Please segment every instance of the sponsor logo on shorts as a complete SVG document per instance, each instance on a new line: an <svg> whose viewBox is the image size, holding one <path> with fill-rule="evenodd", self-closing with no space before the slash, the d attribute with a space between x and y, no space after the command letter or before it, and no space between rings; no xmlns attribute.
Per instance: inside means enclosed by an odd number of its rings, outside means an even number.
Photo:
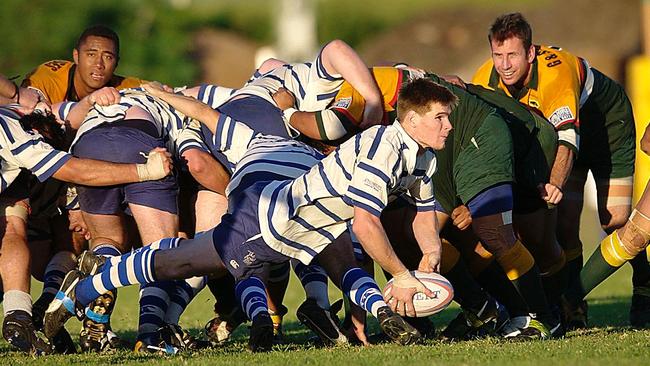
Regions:
<svg viewBox="0 0 650 366"><path fill-rule="evenodd" d="M251 265L256 261L256 257L255 253L249 250L247 255L244 256L243 261L246 265L250 266Z"/></svg>
<svg viewBox="0 0 650 366"><path fill-rule="evenodd" d="M339 108L346 108L346 109L350 106L352 98L350 97L345 97L347 98L342 98L336 101L334 105L334 107Z"/></svg>
<svg viewBox="0 0 650 366"><path fill-rule="evenodd" d="M239 263L234 260L232 260L229 262L231 266L232 267L235 269L238 269L239 267Z"/></svg>
<svg viewBox="0 0 650 366"><path fill-rule="evenodd" d="M554 111L551 115L549 119L550 122L556 127L565 122L575 119L569 107L567 106L563 106Z"/></svg>

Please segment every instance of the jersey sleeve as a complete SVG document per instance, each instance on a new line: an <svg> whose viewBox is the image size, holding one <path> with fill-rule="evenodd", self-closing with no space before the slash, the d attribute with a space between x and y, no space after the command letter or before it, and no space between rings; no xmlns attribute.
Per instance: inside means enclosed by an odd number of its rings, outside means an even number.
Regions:
<svg viewBox="0 0 650 366"><path fill-rule="evenodd" d="M556 90L566 90L562 93L558 93L554 99L544 107L543 114L558 132L558 143L567 146L577 152L579 144L578 137L579 130L578 119L579 97L580 85L571 85L571 82L566 81L557 86Z"/></svg>
<svg viewBox="0 0 650 366"><path fill-rule="evenodd" d="M373 140L368 140L359 146L359 154L352 173L352 177L346 195L353 206L362 208L374 215L378 217L387 205L390 187L398 181L401 164L401 157L398 148L388 141L381 139L385 128L379 128Z"/></svg>
<svg viewBox="0 0 650 366"><path fill-rule="evenodd" d="M215 149L224 152L231 150L236 150L245 151L248 145L253 138L255 134L253 130L245 124L237 121L224 114L220 114L219 118L216 125L215 133L213 138L213 142Z"/></svg>
<svg viewBox="0 0 650 366"><path fill-rule="evenodd" d="M230 99L230 97L238 90L236 89L228 88L210 84L202 84L199 88L197 99L210 106L211 108L215 109L223 104Z"/></svg>
<svg viewBox="0 0 650 366"><path fill-rule="evenodd" d="M42 141L42 137L38 134L26 132L21 127L14 124L9 124L13 138L13 141L9 147L13 161L20 166L29 170L42 182L49 178L64 164L73 156L65 152L57 150L48 144Z"/></svg>
<svg viewBox="0 0 650 366"><path fill-rule="evenodd" d="M434 193L434 187L432 177L436 170L435 157L431 164L427 170L416 171L415 174L421 176L409 189L409 195L413 200L418 211L434 211L436 203Z"/></svg>
<svg viewBox="0 0 650 366"><path fill-rule="evenodd" d="M209 153L210 151L204 139L204 136L201 130L200 122L194 119L191 119L189 124L184 127L180 132L176 140L177 151L179 156L189 149L198 149Z"/></svg>
<svg viewBox="0 0 650 366"><path fill-rule="evenodd" d="M54 60L40 65L26 76L22 83L22 87L30 87L39 90L47 99L51 103L56 103L64 100L68 86L68 75L72 64L68 61Z"/></svg>

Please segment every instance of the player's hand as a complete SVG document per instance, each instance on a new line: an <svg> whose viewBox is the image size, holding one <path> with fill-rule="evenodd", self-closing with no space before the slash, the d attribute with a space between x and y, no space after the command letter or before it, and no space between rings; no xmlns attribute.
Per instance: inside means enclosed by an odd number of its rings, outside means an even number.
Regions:
<svg viewBox="0 0 650 366"><path fill-rule="evenodd" d="M275 92L271 95L276 104L281 110L285 110L291 108L295 105L295 97L292 92L285 88L281 87Z"/></svg>
<svg viewBox="0 0 650 366"><path fill-rule="evenodd" d="M423 254L423 256L418 266L418 270L423 272L430 273L434 272L439 273L440 271L441 255L441 251L434 251L427 253Z"/></svg>
<svg viewBox="0 0 650 366"><path fill-rule="evenodd" d="M39 91L35 89L31 88L19 88L19 94L17 99L20 105L32 110L36 108L38 104L40 110L51 112L51 108L49 104Z"/></svg>
<svg viewBox="0 0 650 366"><path fill-rule="evenodd" d="M455 75L441 75L440 77L444 80L450 83L460 87L464 89L466 89L466 85L465 83L459 76Z"/></svg>
<svg viewBox="0 0 650 366"><path fill-rule="evenodd" d="M359 126L363 130L368 128L382 123L384 114L383 104L380 99L376 102L368 102L367 100L364 109L363 118Z"/></svg>
<svg viewBox="0 0 650 366"><path fill-rule="evenodd" d="M561 189L555 185L550 183L540 184L538 186L539 193L541 198L547 202L547 204L554 206L560 202L563 197L563 193Z"/></svg>
<svg viewBox="0 0 650 366"><path fill-rule="evenodd" d="M433 292L428 289L424 284L417 279L408 271L403 272L395 275L393 279L393 285L391 291L383 295L385 300L392 310L400 315L413 317L416 316L413 303L413 297L417 292L421 292L430 297L434 296Z"/></svg>
<svg viewBox="0 0 650 366"><path fill-rule="evenodd" d="M91 239L90 233L85 222L83 218L80 210L68 210L69 226L69 230L82 236L87 240Z"/></svg>
<svg viewBox="0 0 650 366"><path fill-rule="evenodd" d="M88 97L88 101L91 105L95 105L106 106L119 103L121 96L116 88L110 87L104 87L99 89L92 93Z"/></svg>
<svg viewBox="0 0 650 366"><path fill-rule="evenodd" d="M146 181L162 179L163 178L171 173L173 168L173 164L171 155L165 148L155 148L146 155L147 160L145 164L136 164L138 176L141 181Z"/></svg>
<svg viewBox="0 0 650 366"><path fill-rule="evenodd" d="M452 211L451 216L454 225L460 230L465 230L471 225L472 221L471 213L468 208L464 205L460 205Z"/></svg>
<svg viewBox="0 0 650 366"><path fill-rule="evenodd" d="M426 75L426 70L408 65L404 63L398 63L393 66L393 67L404 70L409 71L413 80L415 79L422 78Z"/></svg>
<svg viewBox="0 0 650 366"><path fill-rule="evenodd" d="M164 92L171 93L173 92L173 89L170 87L157 81L149 81L151 82L142 83L141 86L146 92L150 94L155 96L159 95Z"/></svg>

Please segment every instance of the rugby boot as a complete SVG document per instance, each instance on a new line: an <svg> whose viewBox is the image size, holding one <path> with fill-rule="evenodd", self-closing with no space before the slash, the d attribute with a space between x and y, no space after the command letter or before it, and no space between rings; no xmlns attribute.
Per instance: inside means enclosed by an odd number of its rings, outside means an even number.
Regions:
<svg viewBox="0 0 650 366"><path fill-rule="evenodd" d="M276 312L269 310L269 313L273 322L274 330L274 344L284 344L284 336L282 328L282 323L283 317L287 314L288 310L284 305L280 305L280 309Z"/></svg>
<svg viewBox="0 0 650 366"><path fill-rule="evenodd" d="M158 332L162 341L166 344L176 348L180 351L187 350L196 350L210 347L210 342L205 340L200 339L193 336L177 324L166 324L158 329Z"/></svg>
<svg viewBox="0 0 650 366"><path fill-rule="evenodd" d="M552 334L548 327L538 320L527 316L527 320L523 326L517 327L512 331L504 336L507 339L517 341L544 340L551 338Z"/></svg>
<svg viewBox="0 0 650 366"><path fill-rule="evenodd" d="M337 316L329 311L321 308L314 299L307 298L299 307L296 314L300 322L314 332L326 346L330 346L348 343L347 337L343 335L339 327L339 320Z"/></svg>
<svg viewBox="0 0 650 366"><path fill-rule="evenodd" d="M74 316L80 319L83 317L83 307L79 305L76 301L75 289L77 285L85 276L83 273L77 270L72 270L67 273L63 281L60 289L46 310L44 318L43 331L46 337L51 340L56 336L63 327L67 320Z"/></svg>
<svg viewBox="0 0 650 366"><path fill-rule="evenodd" d="M637 328L650 328L650 296L647 296L639 294L633 294L632 297L630 309L630 326Z"/></svg>
<svg viewBox="0 0 650 366"><path fill-rule="evenodd" d="M15 310L8 313L4 319L2 327L2 334L4 339L15 348L23 352L35 355L46 355L52 353L52 347L44 340L38 336L34 327L31 315L23 310Z"/></svg>
<svg viewBox="0 0 650 366"><path fill-rule="evenodd" d="M405 321L402 317L395 313L387 306L383 306L377 310L377 318L382 331L391 339L397 343L404 345L414 343L419 340L421 336L417 329L416 329Z"/></svg>
<svg viewBox="0 0 650 366"><path fill-rule="evenodd" d="M464 310L460 313L452 320L441 334L439 338L446 341L453 341L475 339L484 337L496 334L500 328L502 328L508 318L507 312L504 307L500 306L496 300L489 298L479 310L475 312L468 310Z"/></svg>
<svg viewBox="0 0 650 366"><path fill-rule="evenodd" d="M134 353L145 353L159 355L174 355L178 353L179 349L163 341L159 337L154 339L141 339L137 340L133 349Z"/></svg>
<svg viewBox="0 0 650 366"><path fill-rule="evenodd" d="M221 344L227 341L234 330L240 325L246 321L246 316L240 308L236 307L231 314L225 315L220 315L218 314L204 326L206 336L213 345Z"/></svg>
<svg viewBox="0 0 650 366"><path fill-rule="evenodd" d="M73 354L77 352L75 344L67 330L65 328L61 328L61 330L52 338L51 343L53 352L59 354ZM32 311L32 318L35 329L40 330L43 328L43 318L46 310L54 296L48 294L44 294L33 304Z"/></svg>
<svg viewBox="0 0 650 366"><path fill-rule="evenodd" d="M418 330L418 331L424 339L435 339L436 335L436 330L435 326L432 321L428 318L424 317L403 317L405 321Z"/></svg>
<svg viewBox="0 0 650 366"><path fill-rule="evenodd" d="M252 322L252 325L250 329L249 342L249 347L252 352L266 352L270 351L273 345L273 323L269 314L263 311L256 315Z"/></svg>
<svg viewBox="0 0 650 366"><path fill-rule="evenodd" d="M97 273L105 263L107 259L106 257L94 254L91 250L85 250L79 257L77 261L79 270L87 275L93 275Z"/></svg>
<svg viewBox="0 0 650 366"><path fill-rule="evenodd" d="M110 320L110 316L113 310L117 295L117 291L110 291L101 295L96 299L86 308L84 317L82 320L82 328L80 332L80 347L83 352L100 352L114 345L121 345L121 340L111 331Z"/></svg>
<svg viewBox="0 0 650 366"><path fill-rule="evenodd" d="M587 328L588 316L588 306L586 301L582 300L577 306L570 304L563 296L560 300L561 318L563 323L566 330L570 330L581 329Z"/></svg>

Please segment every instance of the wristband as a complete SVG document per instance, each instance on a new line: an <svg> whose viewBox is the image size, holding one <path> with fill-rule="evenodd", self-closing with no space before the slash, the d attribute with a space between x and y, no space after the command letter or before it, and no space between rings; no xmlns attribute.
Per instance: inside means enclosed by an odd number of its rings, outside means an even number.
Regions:
<svg viewBox="0 0 650 366"><path fill-rule="evenodd" d="M294 108L289 108L283 111L283 115L287 123L290 123L291 116L296 112L299 111Z"/></svg>

